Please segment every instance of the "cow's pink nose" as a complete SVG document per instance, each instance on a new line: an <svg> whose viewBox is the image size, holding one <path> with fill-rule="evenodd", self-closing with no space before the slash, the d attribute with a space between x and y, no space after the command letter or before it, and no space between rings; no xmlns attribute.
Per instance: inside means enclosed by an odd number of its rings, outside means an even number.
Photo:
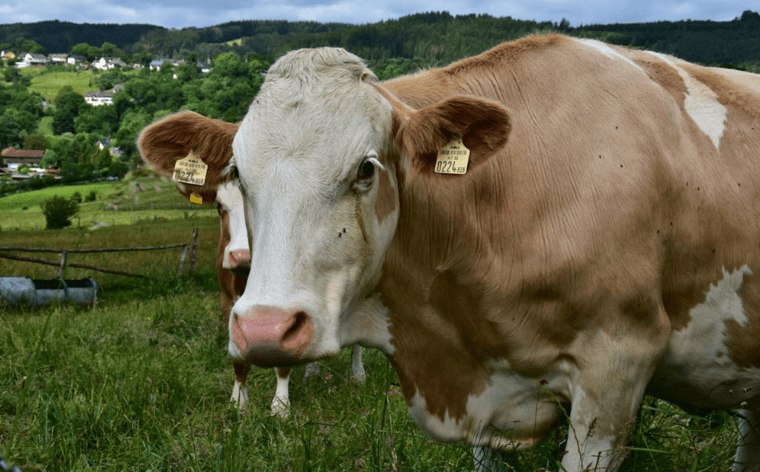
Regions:
<svg viewBox="0 0 760 472"><path fill-rule="evenodd" d="M245 249L239 250L231 251L228 256L228 263L231 269L250 268L251 256L249 250Z"/></svg>
<svg viewBox="0 0 760 472"><path fill-rule="evenodd" d="M314 327L308 315L302 311L287 312L277 308L259 306L242 315L234 313L230 328L230 336L232 340L242 354L244 360L262 367L285 366L301 362L300 356L312 341Z"/></svg>

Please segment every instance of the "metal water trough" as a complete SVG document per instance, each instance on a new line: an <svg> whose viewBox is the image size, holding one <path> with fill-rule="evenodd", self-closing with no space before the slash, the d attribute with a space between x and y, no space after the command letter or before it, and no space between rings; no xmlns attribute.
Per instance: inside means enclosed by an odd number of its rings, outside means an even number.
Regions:
<svg viewBox="0 0 760 472"><path fill-rule="evenodd" d="M0 304L15 305L24 300L32 305L41 305L50 303L54 301L71 302L80 305L94 305L97 301L97 296L99 288L96 282L90 278L74 280L53 279L45 280L35 280L25 277L0 277Z"/></svg>

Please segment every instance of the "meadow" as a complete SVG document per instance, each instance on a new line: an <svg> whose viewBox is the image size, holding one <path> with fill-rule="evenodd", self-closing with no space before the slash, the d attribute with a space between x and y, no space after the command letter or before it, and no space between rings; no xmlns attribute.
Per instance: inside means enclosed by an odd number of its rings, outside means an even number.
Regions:
<svg viewBox="0 0 760 472"><path fill-rule="evenodd" d="M226 352L227 334L220 321L214 261L219 232L216 214L156 221L146 215L139 223L115 225L93 230L83 224L60 230L6 229L7 213L30 211L18 209L20 195L0 198L0 214L3 218L0 245L75 247L147 246L189 241L192 228L199 227L200 243L198 267L194 275L177 275L178 250L133 253L72 255L70 260L146 274L148 279L136 279L69 267L65 279L92 277L101 287L98 304L90 308L61 305L42 307L23 306L0 308L0 455L25 471L365 471L458 471L474 469L471 448L461 444L441 444L427 438L409 417L391 364L377 351L365 349L366 382L350 382L350 349L344 349L339 357L322 360L320 375L303 381L303 367L295 368L291 382L291 413L288 418L272 417L269 408L275 385L273 370L253 368L249 376L249 406L240 412L229 401L233 381L231 362ZM729 470L737 440L733 414L717 412L704 417L688 415L674 406L647 398L631 435L629 456L621 470L669 472ZM559 470L567 423L559 424L536 448L500 454L505 471ZM0 275L52 278L56 268L0 259ZM127 196L132 182L121 182L113 187ZM145 200L167 198L168 188ZM86 187L54 189L64 195ZM105 195L109 191L94 183L91 188ZM156 182L141 180L143 188Z"/></svg>
<svg viewBox="0 0 760 472"><path fill-rule="evenodd" d="M95 76L95 72L90 69L85 69L74 71L62 71L50 72L42 68L30 67L21 70L21 74L30 75L32 83L29 89L32 92L37 92L41 94L48 103L52 103L61 88L65 86L70 86L76 92L83 95L90 90L95 90L98 88L90 85L90 80Z"/></svg>
<svg viewBox="0 0 760 472"><path fill-rule="evenodd" d="M129 177L120 181L109 181L66 186L56 186L43 189L15 194L0 198L0 231L38 229L45 229L45 219L40 206L43 201L55 195L70 199L77 191L83 199L91 192L96 192L96 201L81 203L79 212L72 222L75 227L90 227L100 222L110 225L124 225L147 219L175 219L193 216L217 216L214 205L198 205L189 202L177 192L172 182L158 177L152 173L138 177ZM119 211L111 210L113 204Z"/></svg>

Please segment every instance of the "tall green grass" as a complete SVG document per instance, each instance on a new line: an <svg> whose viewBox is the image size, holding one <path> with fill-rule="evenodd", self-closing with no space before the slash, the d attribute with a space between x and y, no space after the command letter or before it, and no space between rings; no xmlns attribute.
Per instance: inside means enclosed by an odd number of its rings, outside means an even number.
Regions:
<svg viewBox="0 0 760 472"><path fill-rule="evenodd" d="M130 253L115 264L126 270L148 273L150 279L133 279L72 269L67 277L93 276L104 290L95 308L59 306L0 309L0 455L26 472L45 471L422 471L460 471L473 469L471 448L460 444L439 444L427 438L409 418L393 367L378 351L365 350L366 382L350 382L350 350L346 349L337 358L323 360L319 376L303 382L303 367L295 368L291 383L291 417L272 417L268 411L275 385L272 369L253 369L249 377L250 404L243 413L228 403L232 385L232 365L226 352L227 334L219 319L219 300L213 263L219 228L215 217L164 222L147 222L89 232L85 230L1 232L3 243L85 247L164 244L188 239L191 226L200 227L201 247L198 270L192 277L176 275L176 253ZM691 416L663 402L647 399L631 435L631 452L622 470L667 472L728 470L734 449L736 430L731 414L714 413L706 418ZM500 454L506 471L559 470L567 426L565 421L534 449ZM0 260L0 274L19 276L35 274L50 276L55 269ZM90 263L108 265L112 256L96 255Z"/></svg>

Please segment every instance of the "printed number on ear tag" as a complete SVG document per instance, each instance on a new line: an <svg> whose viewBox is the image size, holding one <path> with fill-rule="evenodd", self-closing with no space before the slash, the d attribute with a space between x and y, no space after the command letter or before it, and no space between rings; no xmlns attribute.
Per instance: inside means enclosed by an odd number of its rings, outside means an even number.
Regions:
<svg viewBox="0 0 760 472"><path fill-rule="evenodd" d="M203 185L205 182L208 165L204 163L201 159L197 157L191 152L188 156L175 162L174 172L172 177L174 181L179 182L197 185Z"/></svg>
<svg viewBox="0 0 760 472"><path fill-rule="evenodd" d="M463 143L461 137L455 137L438 152L435 168L435 172L449 174L465 174L468 166L470 151Z"/></svg>

